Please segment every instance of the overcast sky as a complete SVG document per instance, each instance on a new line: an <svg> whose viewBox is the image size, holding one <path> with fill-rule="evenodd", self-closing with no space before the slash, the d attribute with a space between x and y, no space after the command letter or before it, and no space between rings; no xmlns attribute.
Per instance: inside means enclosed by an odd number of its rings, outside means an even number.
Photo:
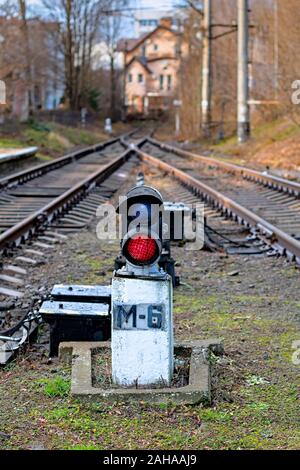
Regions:
<svg viewBox="0 0 300 470"><path fill-rule="evenodd" d="M166 10L181 3L182 0L130 0L130 8L134 8L146 10L150 11L153 9ZM30 7L30 13L33 15L43 14L42 0L28 0L28 4ZM133 31L134 25L133 26L134 21L128 19L129 16L133 17L133 12L131 11L127 17L127 18L124 18L124 26L123 35L131 35Z"/></svg>
<svg viewBox="0 0 300 470"><path fill-rule="evenodd" d="M167 10L173 6L178 5L179 0L130 0L131 4L130 7L140 9L145 11L149 11L149 12L154 9L157 10ZM130 21L132 22L127 22L127 28L125 29L129 30L132 29L134 21Z"/></svg>
<svg viewBox="0 0 300 470"><path fill-rule="evenodd" d="M159 9L163 9L161 10L167 9L179 3L180 0L130 0L133 7L152 9L152 8ZM41 6L42 2L41 0L28 0L28 4L33 8L38 8Z"/></svg>
<svg viewBox="0 0 300 470"><path fill-rule="evenodd" d="M148 8L163 9L167 9L171 7L175 4L178 3L178 0L136 0L135 3L136 3L138 7Z"/></svg>

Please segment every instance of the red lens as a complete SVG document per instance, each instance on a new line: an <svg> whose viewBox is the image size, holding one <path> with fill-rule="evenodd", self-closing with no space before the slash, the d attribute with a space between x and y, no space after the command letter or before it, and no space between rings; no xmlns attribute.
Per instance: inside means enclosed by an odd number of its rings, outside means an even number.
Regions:
<svg viewBox="0 0 300 470"><path fill-rule="evenodd" d="M158 252L158 247L155 239L146 236L140 235L136 235L128 241L126 249L129 256L134 261L141 264L149 262L156 259Z"/></svg>

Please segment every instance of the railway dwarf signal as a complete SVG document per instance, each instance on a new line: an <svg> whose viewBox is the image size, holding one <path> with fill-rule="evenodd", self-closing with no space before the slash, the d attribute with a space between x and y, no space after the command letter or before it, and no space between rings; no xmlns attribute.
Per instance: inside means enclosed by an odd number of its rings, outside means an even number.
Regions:
<svg viewBox="0 0 300 470"><path fill-rule="evenodd" d="M130 266L132 271L141 273L142 267L145 272L157 271L157 265L172 277L173 288L181 283L175 273L175 262L171 255L171 242L186 241L192 240L195 234L191 226L194 219L193 209L182 202L164 202L161 195L156 189L144 185L144 173L139 173L137 177L137 186L131 190L123 199L117 209L120 216L120 226L121 252L115 261L115 269L118 270L127 265L127 271Z"/></svg>
<svg viewBox="0 0 300 470"><path fill-rule="evenodd" d="M120 204L117 210L120 216L121 248L121 252L125 259L128 267L136 273L143 267L147 269L154 265L154 272L157 268L156 264L162 252L162 229L163 211L164 209L162 196L157 190L151 187L141 185L130 190Z"/></svg>
<svg viewBox="0 0 300 470"><path fill-rule="evenodd" d="M133 236L127 240L125 246L124 244L123 252L125 256L132 264L139 265L151 264L157 260L159 256L160 252L158 244L155 239L150 237L146 234L138 233Z"/></svg>
<svg viewBox="0 0 300 470"><path fill-rule="evenodd" d="M168 386L171 382L173 371L173 331L172 308L172 277L160 268L158 262L162 252L163 214L163 200L161 195L155 188L141 185L130 190L118 208L121 227L121 252L126 261L125 265L120 269L115 271L112 281L112 374L114 383L124 386L157 384L162 382Z"/></svg>

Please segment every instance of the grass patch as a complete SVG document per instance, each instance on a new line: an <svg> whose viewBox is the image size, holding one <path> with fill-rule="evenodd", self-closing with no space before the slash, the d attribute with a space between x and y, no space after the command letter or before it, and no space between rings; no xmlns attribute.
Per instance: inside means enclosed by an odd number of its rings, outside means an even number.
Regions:
<svg viewBox="0 0 300 470"><path fill-rule="evenodd" d="M58 421L64 421L65 419L69 419L79 414L80 409L78 406L74 405L67 405L69 406L60 407L60 406L49 411L45 413L45 418L51 421L57 422Z"/></svg>
<svg viewBox="0 0 300 470"><path fill-rule="evenodd" d="M49 397L67 397L70 391L70 380L68 380L64 378L57 376L59 377L49 378L45 378L36 380L36 384L38 385L42 385L44 394Z"/></svg>
<svg viewBox="0 0 300 470"><path fill-rule="evenodd" d="M36 120L31 120L26 124L22 125L19 134L13 138L4 136L0 138L0 147L7 148L21 148L31 146L35 146L39 147L40 151L38 158L45 162L47 158L60 156L73 147L93 145L102 141L107 140L108 136L100 131L95 131L84 129L80 127L71 127L51 122L40 122Z"/></svg>
<svg viewBox="0 0 300 470"><path fill-rule="evenodd" d="M74 128L60 125L56 124L55 128L57 133L62 134L66 138L74 145L92 145L97 143L100 141L107 139L107 135L103 134L100 132L92 132L88 130L80 128Z"/></svg>
<svg viewBox="0 0 300 470"><path fill-rule="evenodd" d="M88 445L78 444L73 446L72 446L67 449L70 450L78 450L82 451L93 450L102 450L102 449L101 445L100 447L95 445Z"/></svg>
<svg viewBox="0 0 300 470"><path fill-rule="evenodd" d="M204 410L201 410L200 415L201 419L205 422L224 423L229 423L232 419L232 417L230 411L223 411L215 409L208 409Z"/></svg>
<svg viewBox="0 0 300 470"><path fill-rule="evenodd" d="M9 138L1 137L0 140L0 147L5 148L15 148L22 147L20 148L26 147L26 143L19 139L13 138Z"/></svg>

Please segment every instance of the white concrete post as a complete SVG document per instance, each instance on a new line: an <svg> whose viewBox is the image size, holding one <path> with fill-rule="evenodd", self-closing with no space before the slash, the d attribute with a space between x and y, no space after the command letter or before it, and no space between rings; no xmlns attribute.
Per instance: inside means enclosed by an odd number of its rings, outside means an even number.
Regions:
<svg viewBox="0 0 300 470"><path fill-rule="evenodd" d="M159 273L156 278L151 279L123 276L117 273L112 280L112 372L113 382L118 385L125 386L151 385L160 383L166 386L170 385L173 373L173 331L172 308L172 281L169 275Z"/></svg>
<svg viewBox="0 0 300 470"><path fill-rule="evenodd" d="M105 126L104 128L105 132L109 133L110 135L112 132L112 125L111 118L106 118L105 121Z"/></svg>

